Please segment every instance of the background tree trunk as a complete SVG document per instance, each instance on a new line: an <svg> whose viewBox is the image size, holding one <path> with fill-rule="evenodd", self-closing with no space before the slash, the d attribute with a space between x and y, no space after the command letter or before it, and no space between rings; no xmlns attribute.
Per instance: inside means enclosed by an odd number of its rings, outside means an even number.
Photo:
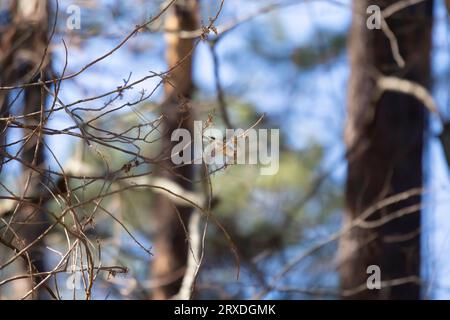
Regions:
<svg viewBox="0 0 450 320"><path fill-rule="evenodd" d="M177 183L187 190L192 190L193 186L191 180L195 174L192 165L186 165L176 168L170 159L171 149L177 143L171 142L171 133L178 128L183 128L193 132L193 120L189 100L192 95L194 87L192 79L192 53L194 46L194 39L181 39L176 32L168 32L166 36L167 46L166 58L168 63L168 67L172 68L181 62L171 73L169 78L165 85L165 91L166 99L164 103L162 112L164 117L163 124L162 155L166 160L161 163L166 169L160 170L159 174ZM157 195L156 202L153 210L154 222L157 226L154 241L154 259L151 272L152 278L156 279L160 284L153 292L153 299L167 299L175 295L179 291L187 262L188 244L185 231L192 211L191 207L176 205L163 195ZM198 10L198 4L196 0L178 1L171 7L165 22L166 29L171 31L184 30L194 30L199 27Z"/></svg>
<svg viewBox="0 0 450 320"><path fill-rule="evenodd" d="M12 22L1 36L0 56L1 60L1 85L10 85L37 82L43 76L45 81L48 77L50 72L50 58L46 50L48 42L50 11L48 1L38 0L17 0L12 3L11 12ZM21 184L24 188L20 192L31 199L35 206L21 204L16 212L12 216L12 226L20 239L11 234L11 236L18 247L22 247L34 241L45 229L47 221L44 211L36 208L44 206L43 193L44 188L41 184L45 178L40 174L23 166L23 174ZM47 96L39 86L33 86L23 90L23 115L35 113L37 114L23 118L24 126L36 126L45 124L45 117L40 111L44 109ZM44 155L43 138L38 130L25 129L24 134L25 140L21 154L23 162L34 167L44 168ZM38 272L46 271L44 255L45 245L41 240L28 250L30 260ZM1 117L6 116L11 113L11 107L21 100L16 98L17 93L2 91L0 95L1 111ZM0 127L2 148L4 144L7 128L3 121ZM43 298L42 290L38 290L33 298ZM41 277L36 276L32 278L35 284L39 282ZM25 266L25 270L29 270L29 266Z"/></svg>
<svg viewBox="0 0 450 320"><path fill-rule="evenodd" d="M386 92L377 97L374 75L376 71L401 78L417 82L427 87L430 85L430 60L433 0L410 6L396 13L386 21L397 38L400 51L407 65L401 69L394 60L388 39L381 30L369 30L366 25L366 10L369 5L377 5L383 9L394 2L385 0L355 0L353 19L349 48L352 74L349 82L348 119L346 131L346 141L349 152L344 225L348 225L364 211L387 197L422 187L422 166L424 131L426 127L426 112L422 103L411 96L394 92ZM400 201L376 211L367 220L377 220L404 209L411 211L399 218L374 228L355 228L340 240L340 269L341 285L343 297L354 299L420 299L420 284L413 279L420 277L420 196L410 196L406 200ZM369 265L378 265L381 269L382 282L405 277L405 284L390 286L383 286L381 290L367 290L365 286L368 276L366 270Z"/></svg>

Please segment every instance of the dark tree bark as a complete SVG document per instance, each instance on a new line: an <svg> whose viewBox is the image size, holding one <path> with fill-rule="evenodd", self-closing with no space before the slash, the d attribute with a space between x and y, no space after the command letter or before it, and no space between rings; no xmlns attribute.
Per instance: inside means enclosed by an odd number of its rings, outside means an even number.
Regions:
<svg viewBox="0 0 450 320"><path fill-rule="evenodd" d="M194 30L199 27L198 10L198 4L196 0L177 1L170 9L165 24L168 31L166 36L167 42L166 58L169 68L174 68L165 84L165 93L166 99L162 106L163 120L162 155L165 160L161 164L166 169L158 171L160 175L175 182L187 190L193 190L192 181L194 173L192 165L184 165L176 168L170 159L171 149L177 143L171 142L171 133L178 128L183 128L193 132L193 119L189 101L192 95L194 87L192 80L192 53L194 46L194 39L183 39L175 32ZM152 267L151 276L159 282L160 286L153 291L153 299L167 299L178 293L186 267L188 250L185 227L187 228L192 209L191 207L176 205L163 195L158 195L153 210L154 222L157 226L154 241L154 252L155 256Z"/></svg>
<svg viewBox="0 0 450 320"><path fill-rule="evenodd" d="M1 67L0 84L5 85L11 85L36 82L43 76L43 80L47 80L50 72L50 58L46 50L48 42L50 5L44 0L17 0L12 2L11 13L12 21L0 37L0 61ZM36 205L34 206L21 204L18 209L13 215L13 221L12 225L19 239L14 235L10 235L18 247L22 247L32 242L46 229L47 219L44 211L36 208L44 206L44 187L40 184L45 184L44 177L40 174L27 168L27 166L23 166L23 178L20 182L22 186L27 186L20 191ZM40 111L44 109L47 96L40 86L32 86L23 90L23 104L22 113L27 116L22 120L26 126L36 126L45 124L45 117ZM43 138L39 131L27 129L23 131L25 140L21 154L21 159L26 164L38 168L44 168L44 155ZM45 246L42 240L34 245L27 251L31 261L38 273L46 270L44 255ZM18 92L9 92L4 91L0 92L1 116L8 116L11 112L12 105L18 104L22 100L16 98ZM3 150L7 129L6 122L2 121L0 128L0 139ZM43 291L39 290L32 296L39 299L44 297ZM36 275L33 279L34 284L39 283L42 278ZM29 266L25 266L25 270L29 270Z"/></svg>
<svg viewBox="0 0 450 320"><path fill-rule="evenodd" d="M430 61L433 0L427 1L403 9L387 19L387 23L397 38L399 47L406 64L404 68L400 68L394 60L388 39L381 30L369 30L366 25L366 10L369 5L378 5L382 10L394 2L385 0L355 0L349 50L352 71L349 85L348 116L346 139L348 150L348 175L346 185L346 205L344 225L348 225L365 211L388 197L422 187L422 165L424 138L427 120L425 106L414 97L396 92L386 92L378 96L374 76L376 72L417 82L428 88L430 84ZM420 277L420 244L421 196L415 195L375 211L367 220L372 221L387 217L404 209L410 212L374 228L355 228L343 236L340 243L340 276L343 297L353 299L420 299L420 284L413 279ZM365 286L369 276L366 271L369 265L379 265L382 281L404 278L406 283L392 286L385 286L378 290L367 290Z"/></svg>

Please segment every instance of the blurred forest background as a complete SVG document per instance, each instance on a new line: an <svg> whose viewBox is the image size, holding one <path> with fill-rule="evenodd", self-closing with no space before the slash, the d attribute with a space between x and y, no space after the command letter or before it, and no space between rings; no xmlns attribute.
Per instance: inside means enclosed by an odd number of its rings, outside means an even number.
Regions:
<svg viewBox="0 0 450 320"><path fill-rule="evenodd" d="M450 154L450 47L449 14L444 0L322 0L129 0L0 0L0 299L346 299L450 299L449 184L446 151ZM206 127L280 129L280 165L277 175L263 176L256 165L232 165L222 168L189 165L175 166L170 162L170 133L179 127L192 131L192 120L201 120ZM380 266L381 290L369 290L366 285L368 265ZM368 6L377 4L381 9L381 30L367 28Z"/></svg>

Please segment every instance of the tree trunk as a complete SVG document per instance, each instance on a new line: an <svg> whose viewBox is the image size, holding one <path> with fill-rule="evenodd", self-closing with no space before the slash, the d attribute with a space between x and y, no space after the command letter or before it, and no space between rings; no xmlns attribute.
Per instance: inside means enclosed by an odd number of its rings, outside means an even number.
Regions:
<svg viewBox="0 0 450 320"><path fill-rule="evenodd" d="M193 132L193 120L189 102L194 88L192 78L192 53L194 46L194 39L181 39L176 30L190 31L199 28L198 15L198 4L196 0L186 0L178 1L171 7L165 22L166 29L170 31L166 34L167 46L166 57L169 69L175 67L165 84L165 94L166 98L163 104L163 121L162 156L165 160L161 164L166 169L160 170L158 174L177 183L186 190L192 190L193 186L191 181L194 175L193 165L184 165L176 168L170 159L171 149L177 143L171 142L171 133L178 128L183 128ZM152 267L151 277L161 283L153 292L153 299L168 299L179 292L187 261L188 245L185 228L187 228L192 209L191 207L176 205L163 195L157 195L156 202L153 210L154 222L157 226L154 241L154 252L155 256Z"/></svg>
<svg viewBox="0 0 450 320"><path fill-rule="evenodd" d="M355 0L349 50L352 71L349 85L348 120L346 131L346 140L348 151L348 174L346 184L346 206L344 220L344 228L364 212L384 199L422 187L422 165L424 138L427 117L424 105L412 96L394 92L385 92L378 96L374 75L375 71L416 82L426 87L430 86L430 60L433 0L426 1L401 10L387 19L387 23L397 38L400 52L406 63L405 68L400 68L394 60L389 41L381 30L369 30L366 25L366 10L369 5L378 5L382 10L394 2L386 0ZM342 237L340 244L340 273L342 298L359 299L420 299L420 285L417 280L420 276L420 212L421 196L416 194L374 211L367 220L372 222L382 218L389 222L364 228L356 227ZM370 264L380 266L382 290L367 290L366 283L368 277L367 268ZM400 212L406 210L400 217L391 220L387 217ZM388 283L395 279L404 279L399 283Z"/></svg>
<svg viewBox="0 0 450 320"><path fill-rule="evenodd" d="M43 76L45 81L48 77L50 70L50 56L45 53L48 43L49 21L49 5L47 1L37 0L17 0L13 2L11 10L12 22L1 36L0 56L1 60L1 85L10 85L37 82ZM22 166L23 172L20 194L30 198L36 206L21 204L13 217L12 225L19 240L14 235L10 235L18 247L23 247L36 239L46 228L47 220L44 210L36 209L43 206L44 187L40 184L45 184L44 177L40 174L27 168L27 166ZM27 126L45 125L44 115L40 111L44 108L47 95L42 91L40 86L33 86L23 90L23 115L35 113L35 115L27 116L21 120ZM25 164L38 168L44 168L44 155L43 138L38 130L25 129L24 132L25 142L22 149L21 158ZM42 239L28 250L29 257L37 272L46 271L44 255L45 246ZM9 115L12 105L21 100L16 98L16 93L2 91L0 97L2 116ZM7 130L6 123L0 125L2 148L4 143ZM32 296L39 299L44 297L41 290ZM39 283L41 277L33 276L34 284ZM29 270L29 266L25 266L25 270Z"/></svg>

